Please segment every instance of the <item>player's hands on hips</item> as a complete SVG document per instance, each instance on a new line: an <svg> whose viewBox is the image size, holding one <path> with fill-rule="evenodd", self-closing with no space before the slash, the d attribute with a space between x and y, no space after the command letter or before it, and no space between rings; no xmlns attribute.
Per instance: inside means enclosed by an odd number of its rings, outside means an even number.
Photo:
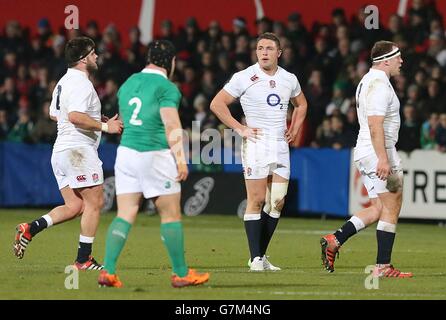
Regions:
<svg viewBox="0 0 446 320"><path fill-rule="evenodd" d="M391 169L388 159L378 159L378 165L377 163L376 173L379 179L380 178L382 180L386 180L391 173Z"/></svg>
<svg viewBox="0 0 446 320"><path fill-rule="evenodd" d="M247 139L251 141L256 142L256 140L260 139L260 138L263 134L261 129L259 128L252 128L245 126L243 126L242 129L236 129L236 131L242 138Z"/></svg>
<svg viewBox="0 0 446 320"><path fill-rule="evenodd" d="M118 118L118 114L117 114L107 121L108 129L108 133L117 134L121 134L123 129L123 123L120 118L119 120Z"/></svg>
<svg viewBox="0 0 446 320"><path fill-rule="evenodd" d="M179 163L181 164L177 164L178 175L176 178L177 181L184 181L187 179L188 175L188 167L186 163Z"/></svg>

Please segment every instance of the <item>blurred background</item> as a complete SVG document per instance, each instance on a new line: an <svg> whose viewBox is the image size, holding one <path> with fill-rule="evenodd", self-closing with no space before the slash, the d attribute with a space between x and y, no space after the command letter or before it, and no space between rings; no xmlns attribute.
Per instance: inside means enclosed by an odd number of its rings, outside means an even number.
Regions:
<svg viewBox="0 0 446 320"><path fill-rule="evenodd" d="M190 131L194 120L199 122L201 131L209 128L226 129L209 110L209 102L234 73L256 62L255 48L257 35L269 31L280 37L283 52L279 64L297 76L309 104L307 117L300 135L291 145L291 182L284 214L291 216L302 215L347 216L360 208L368 205L367 195L351 162L351 149L355 144L359 127L356 114L355 93L357 84L370 67L370 50L374 42L380 40L394 41L401 49L404 62L401 75L391 80L401 103L401 130L397 147L403 158L406 176L402 217L408 218L446 220L446 76L446 48L444 24L446 1L422 0L374 0L373 4L379 11L378 29L367 28L367 19L371 19L365 3L355 0L274 1L270 0L183 1L133 0L125 2L114 0L74 0L67 3L63 1L0 0L0 207L44 207L59 204L61 200L50 164L51 149L57 133L56 124L49 119L48 110L53 89L67 68L64 59L64 46L68 40L81 35L89 36L96 41L99 70L91 78L101 100L103 115L112 116L118 112L117 92L121 84L134 72L138 72L145 66L147 43L154 39L170 39L177 47L177 67L173 80L183 94L180 111L183 127ZM184 212L190 215L205 213L235 214L243 211L245 193L240 164L213 164L199 163L190 166L193 173L184 187ZM114 207L113 164L119 137L105 134L99 150L106 175L107 210ZM241 106L235 103L230 109L237 120L244 121ZM222 141L223 154L228 151L235 161L239 153ZM79 29L66 29L76 21L76 10L78 14Z"/></svg>

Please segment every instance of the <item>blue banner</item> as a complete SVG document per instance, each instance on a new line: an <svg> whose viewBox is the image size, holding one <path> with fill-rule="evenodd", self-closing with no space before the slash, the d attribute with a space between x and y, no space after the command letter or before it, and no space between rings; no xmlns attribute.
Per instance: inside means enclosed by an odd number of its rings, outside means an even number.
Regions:
<svg viewBox="0 0 446 320"><path fill-rule="evenodd" d="M350 150L318 149L304 148L302 149L291 149L291 179L297 181L297 190L288 194L288 201L295 203L296 208L289 208L293 211L320 214L327 214L339 216L348 216ZM0 206L51 206L63 203L50 163L52 146L44 144L36 145L31 145L16 143L0 143ZM103 161L103 172L113 172L117 145L104 143L98 149L100 159ZM238 164L225 164L222 172L238 172L242 175L242 166Z"/></svg>
<svg viewBox="0 0 446 320"><path fill-rule="evenodd" d="M304 148L302 149L294 149L291 153L291 179L297 179L298 183L298 197L299 211L311 212L341 216L348 216L349 184L350 158L350 149L337 150L333 149L314 149Z"/></svg>

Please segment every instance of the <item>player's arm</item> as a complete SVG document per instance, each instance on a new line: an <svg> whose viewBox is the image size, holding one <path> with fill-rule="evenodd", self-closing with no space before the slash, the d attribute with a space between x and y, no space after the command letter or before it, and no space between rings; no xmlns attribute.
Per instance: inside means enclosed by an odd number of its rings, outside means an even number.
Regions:
<svg viewBox="0 0 446 320"><path fill-rule="evenodd" d="M68 119L72 124L81 129L93 131L102 131L110 133L121 133L123 126L122 121L119 119L117 114L106 122L106 123L95 120L85 113L77 111L73 111L68 113Z"/></svg>
<svg viewBox="0 0 446 320"><path fill-rule="evenodd" d="M387 154L385 147L385 139L383 123L384 123L384 116L368 116L368 123L370 131L372 144L375 152L378 158L377 172L376 173L380 179L385 180L390 174L390 170L391 170Z"/></svg>
<svg viewBox="0 0 446 320"><path fill-rule="evenodd" d="M376 174L380 179L385 180L389 175L391 170L386 151L385 146L384 121L389 100L389 89L386 83L378 79L372 82L367 89L365 103L365 111L367 115L369 129L372 143L375 153L378 158L378 162L376 170Z"/></svg>
<svg viewBox="0 0 446 320"><path fill-rule="evenodd" d="M178 170L178 174L177 181L183 181L187 179L188 173L188 169L185 156L183 144L183 134L182 127L179 115L177 109L174 107L164 107L160 109L160 113L161 119L164 125L168 144L175 158Z"/></svg>
<svg viewBox="0 0 446 320"><path fill-rule="evenodd" d="M291 124L289 129L286 133L286 138L288 143L292 142L297 136L302 125L305 119L308 107L308 103L302 91L300 94L295 97L291 98L290 100L294 108L292 115Z"/></svg>
<svg viewBox="0 0 446 320"><path fill-rule="evenodd" d="M232 116L228 106L234 102L235 98L233 97L222 88L217 94L211 102L210 107L211 111L218 117L221 122L238 133L242 137L252 140L256 138L261 135L261 130L256 128L249 128L243 125L239 122Z"/></svg>

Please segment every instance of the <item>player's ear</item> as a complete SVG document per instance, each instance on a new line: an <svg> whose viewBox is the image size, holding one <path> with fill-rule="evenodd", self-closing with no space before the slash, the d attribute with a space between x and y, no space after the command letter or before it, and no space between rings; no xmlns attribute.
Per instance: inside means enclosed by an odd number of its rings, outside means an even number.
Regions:
<svg viewBox="0 0 446 320"><path fill-rule="evenodd" d="M282 53L282 51L280 48L278 51L278 57L280 57Z"/></svg>

